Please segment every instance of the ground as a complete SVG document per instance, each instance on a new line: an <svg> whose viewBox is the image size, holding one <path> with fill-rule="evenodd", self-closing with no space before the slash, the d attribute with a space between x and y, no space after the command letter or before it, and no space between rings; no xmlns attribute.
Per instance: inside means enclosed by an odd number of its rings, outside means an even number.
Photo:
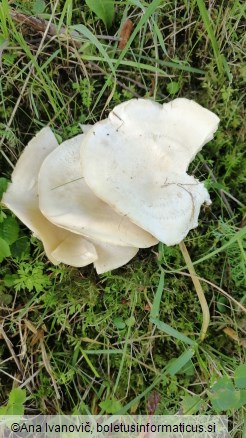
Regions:
<svg viewBox="0 0 246 438"><path fill-rule="evenodd" d="M148 97L163 103L180 96L193 99L218 115L221 121L214 140L207 144L192 163L188 171L206 183L213 205L201 210L198 227L184 240L210 309L210 323L204 340L199 338L203 315L193 282L179 246L167 247L162 244L140 251L132 261L120 269L98 276L92 267L78 269L65 266L53 267L46 258L42 244L2 205L0 230L1 244L0 287L1 337L0 352L0 403L6 406L12 387L25 389L23 401L26 413L154 413L158 414L195 413L210 414L223 413L229 415L232 438L242 436L246 400L245 345L245 245L243 241L245 220L243 200L246 164L243 145L245 134L244 106L245 96L246 66L243 62L245 37L243 22L245 3L238 1L206 2L202 0L178 2L132 0L109 2L115 11L110 24L110 11L104 16L93 8L94 1L79 2L70 0L51 2L26 0L22 2L3 0L0 6L1 105L0 110L1 153L0 160L1 171L0 188L2 193L14 166L24 147L37 131L49 123L59 142L80 133L80 123L93 123L108 115L115 105L133 97ZM122 34L122 27L128 17L132 23L132 35ZM40 29L33 17L51 22L55 27L52 35L43 21ZM125 47L119 47L119 37L125 38Z"/></svg>

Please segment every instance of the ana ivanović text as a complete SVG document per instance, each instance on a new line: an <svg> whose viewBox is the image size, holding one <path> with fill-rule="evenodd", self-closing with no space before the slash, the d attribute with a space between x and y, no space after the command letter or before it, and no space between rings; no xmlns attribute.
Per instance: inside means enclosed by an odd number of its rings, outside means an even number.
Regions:
<svg viewBox="0 0 246 438"><path fill-rule="evenodd" d="M182 422L174 424L159 424L155 425L150 423L142 424L137 423L133 424L126 424L122 423L112 424L114 423L106 424L97 424L93 425L89 422L77 424L55 424L44 422L43 424L13 423L10 428L14 432L44 433L51 432L55 433L68 432L83 432L93 434L93 432L99 433L126 432L124 433L159 432L178 432L182 433L186 432L190 433L214 432L216 431L216 427L215 423L211 423L206 427L202 424L186 424Z"/></svg>

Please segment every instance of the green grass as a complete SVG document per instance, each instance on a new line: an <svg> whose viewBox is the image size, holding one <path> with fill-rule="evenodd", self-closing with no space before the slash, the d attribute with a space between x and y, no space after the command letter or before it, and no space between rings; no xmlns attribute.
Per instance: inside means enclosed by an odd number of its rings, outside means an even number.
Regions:
<svg viewBox="0 0 246 438"><path fill-rule="evenodd" d="M0 94L0 159L1 177L10 179L12 169L24 146L41 127L49 124L60 141L80 133L79 123L93 123L105 117L116 104L133 97L150 97L161 103L180 96L193 99L216 113L222 119L215 139L206 145L190 166L189 172L206 181L213 203L208 210L202 209L198 228L188 234L185 243L210 308L210 323L205 340L201 342L199 338L203 317L198 298L179 247L167 247L162 244L140 252L128 265L99 277L91 266L83 269L51 266L44 255L42 246L20 222L13 226L12 214L3 207L1 211L2 230L10 229L9 241L12 257L6 256L0 266L0 303L2 338L0 346L0 403L5 405L13 385L26 389L25 410L29 413L99 413L112 412L147 413L149 400L155 390L161 398L154 411L158 414L174 414L181 411L208 414L222 412L230 416L231 437L242 436L244 413L242 388L237 387L238 366L245 362L245 231L243 227L246 159L244 154L245 118L243 103L245 99L246 66L244 62L244 28L245 5L240 0L210 4L204 1L176 2L127 0L115 3L115 14L112 26L109 30L85 3L71 0L39 3L46 7L38 13L34 1L12 2L11 6L15 11L49 20L58 27L58 35L46 36L12 18L9 1L3 0L0 6L0 48L1 71ZM134 22L133 31L124 49L120 52L116 39L127 15ZM242 402L222 405L224 395L215 385L222 377L230 384L230 401L236 393ZM61 32L63 26L79 33L76 40ZM191 407L191 395L197 404Z"/></svg>

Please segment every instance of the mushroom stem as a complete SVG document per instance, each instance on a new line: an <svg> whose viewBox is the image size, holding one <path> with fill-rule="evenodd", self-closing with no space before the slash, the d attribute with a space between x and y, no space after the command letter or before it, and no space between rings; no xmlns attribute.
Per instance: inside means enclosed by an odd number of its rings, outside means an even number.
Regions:
<svg viewBox="0 0 246 438"><path fill-rule="evenodd" d="M200 282L198 278L188 251L184 241L179 242L179 246L185 261L189 272L196 291L198 296L199 301L201 306L203 315L203 319L202 326L200 334L200 340L203 341L206 335L210 320L210 315L208 306L202 287Z"/></svg>

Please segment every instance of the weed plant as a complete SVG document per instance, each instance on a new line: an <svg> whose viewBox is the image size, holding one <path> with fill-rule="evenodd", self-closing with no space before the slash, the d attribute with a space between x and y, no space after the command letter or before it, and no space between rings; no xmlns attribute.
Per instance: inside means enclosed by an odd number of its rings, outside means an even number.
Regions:
<svg viewBox="0 0 246 438"><path fill-rule="evenodd" d="M217 114L222 121L214 140L205 146L188 171L205 182L212 199L211 207L202 209L198 228L190 232L185 242L204 291L210 309L211 319L206 338L198 342L203 316L197 296L179 247L167 247L162 244L142 251L127 265L117 270L98 276L92 267L77 269L65 266L54 267L46 259L41 243L2 205L0 216L0 340L0 401L4 408L24 404L26 413L97 414L101 413L212 414L223 413L230 416L231 437L243 436L246 396L245 341L245 229L244 190L246 162L244 153L245 121L244 107L246 74L245 55L245 4L241 0L214 2L194 1L130 0L110 2L114 12L111 25L109 16L103 17L93 11L88 2L73 0L50 1L39 0L12 1L2 0L0 7L0 64L1 71L0 94L1 173L0 192L4 191L16 161L24 147L37 131L49 124L60 141L80 133L80 123L93 123L106 116L116 104L135 97L147 97L163 103L180 96L195 100ZM22 19L20 14L52 22L57 31L52 35L44 29L41 33L34 24ZM133 30L123 49L118 48L120 30L127 17L133 21ZM25 390L18 405L14 388Z"/></svg>

